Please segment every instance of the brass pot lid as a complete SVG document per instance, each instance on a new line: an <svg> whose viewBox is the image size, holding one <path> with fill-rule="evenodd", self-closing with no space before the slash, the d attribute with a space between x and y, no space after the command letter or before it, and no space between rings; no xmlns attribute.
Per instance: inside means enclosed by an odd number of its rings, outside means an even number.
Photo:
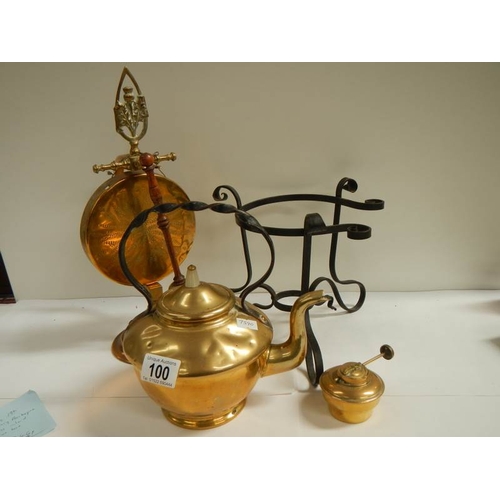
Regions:
<svg viewBox="0 0 500 500"><path fill-rule="evenodd" d="M157 304L157 313L160 317L171 321L190 322L201 322L227 315L234 306L236 302L234 294L231 290L221 285L212 283L200 282L195 265L190 265L187 270L185 285L179 286L173 286L166 292L162 296Z"/></svg>
<svg viewBox="0 0 500 500"><path fill-rule="evenodd" d="M351 403L367 403L375 400L381 397L385 388L383 380L375 373L365 367L364 364L357 362L349 362L342 365L331 368L323 373L320 379L320 386L324 393L332 398Z"/></svg>
<svg viewBox="0 0 500 500"><path fill-rule="evenodd" d="M121 238L132 220L141 212L152 207L148 186L147 177L144 172L122 172L115 175L99 187L89 200L82 215L80 233L82 246L88 258L100 272L115 282L126 285L130 285L120 266L118 251ZM149 284L160 280L172 272L172 267L166 250L163 236L156 224L156 216L151 216L146 223L133 231L127 243L126 250L127 262L133 275L143 284ZM167 215L170 221L170 229L178 263L183 262L187 256L193 243L195 231L195 217L193 212L182 210L175 210ZM176 183L164 176L155 174L165 203L181 204L189 201L188 196Z"/></svg>

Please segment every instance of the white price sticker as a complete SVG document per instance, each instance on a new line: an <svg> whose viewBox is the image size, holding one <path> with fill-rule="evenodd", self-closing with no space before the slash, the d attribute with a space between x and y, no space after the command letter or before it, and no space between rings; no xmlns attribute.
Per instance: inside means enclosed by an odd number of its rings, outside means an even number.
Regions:
<svg viewBox="0 0 500 500"><path fill-rule="evenodd" d="M175 388L175 386L181 362L179 360L147 353L144 359L141 372L141 380L170 388Z"/></svg>
<svg viewBox="0 0 500 500"><path fill-rule="evenodd" d="M237 318L237 326L241 328L249 329L254 330L258 330L258 326L256 321L254 320L245 319L241 318Z"/></svg>

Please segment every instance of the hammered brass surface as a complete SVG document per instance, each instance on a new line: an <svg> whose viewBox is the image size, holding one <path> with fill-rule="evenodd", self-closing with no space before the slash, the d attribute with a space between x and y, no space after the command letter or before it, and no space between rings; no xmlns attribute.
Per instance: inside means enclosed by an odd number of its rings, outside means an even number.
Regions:
<svg viewBox="0 0 500 500"><path fill-rule="evenodd" d="M269 319L257 308L247 303L248 313L231 290L221 285L201 282L193 279L192 275L194 266L190 266L186 278L187 285L173 286L162 295L155 310L132 321L123 335L122 342L124 355L133 366L137 377L146 393L160 406L168 420L177 425L192 429L201 429L219 426L233 419L243 408L246 398L260 377L292 369L303 361L306 349L305 313L311 307L327 300L321 291L310 292L299 298L292 309L290 317L290 335L288 340L281 344L272 345L273 331ZM141 380L142 364L147 353L173 359L181 362L174 388ZM194 312L189 316L190 309Z"/></svg>
<svg viewBox="0 0 500 500"><path fill-rule="evenodd" d="M126 285L130 284L121 269L118 254L119 245L123 234L132 220L141 212L151 207L152 203L149 194L147 178L145 173L122 172L116 175L99 187L88 202L82 216L80 232L83 249L94 266L106 276L116 282ZM132 273L142 284L149 284L160 280L173 271L168 257L163 236L156 224L156 217L152 214L147 222L133 232L127 243L126 250L127 262ZM173 242L179 264L184 261L193 243L195 231L195 218L193 212L178 210L168 214ZM189 201L188 196L176 183L161 175L156 175L164 202L180 204Z"/></svg>

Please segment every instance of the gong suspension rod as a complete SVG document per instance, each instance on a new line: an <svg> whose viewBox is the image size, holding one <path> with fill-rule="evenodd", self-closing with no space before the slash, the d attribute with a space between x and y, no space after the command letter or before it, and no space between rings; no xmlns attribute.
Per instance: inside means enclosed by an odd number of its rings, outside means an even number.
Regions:
<svg viewBox="0 0 500 500"><path fill-rule="evenodd" d="M174 274L173 283L176 285L183 285L185 282L185 277L182 275L176 255L170 231L170 222L167 216L163 213L158 213L157 224L163 234ZM163 204L163 198L153 170L156 168L155 156L149 153L142 153L140 156L140 162L147 176L150 196L154 206L157 206Z"/></svg>

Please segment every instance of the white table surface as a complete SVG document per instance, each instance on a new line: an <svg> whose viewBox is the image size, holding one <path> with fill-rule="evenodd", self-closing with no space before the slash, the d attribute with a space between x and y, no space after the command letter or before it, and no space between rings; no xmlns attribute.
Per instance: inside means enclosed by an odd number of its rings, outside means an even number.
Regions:
<svg viewBox="0 0 500 500"><path fill-rule="evenodd" d="M310 387L305 374L305 364L290 372L261 379L248 398L247 405L235 420L219 428L203 431L184 430L169 423L154 402L144 394L130 366L117 361L110 353L111 341L145 305L143 297L67 300L33 300L0 305L0 407L30 390L35 390L58 425L48 436L331 436L500 436L500 291L441 291L443 292L369 293L363 307L356 313L331 312L325 307L315 308L310 317L321 347L326 368L350 361L365 361L378 353L381 345L387 343L394 347L395 357L392 361L378 360L369 367L384 379L386 391L370 419L362 424L352 425L339 422L330 415L319 388ZM282 341L288 334L288 314L271 309L267 313L273 323L276 341Z"/></svg>

